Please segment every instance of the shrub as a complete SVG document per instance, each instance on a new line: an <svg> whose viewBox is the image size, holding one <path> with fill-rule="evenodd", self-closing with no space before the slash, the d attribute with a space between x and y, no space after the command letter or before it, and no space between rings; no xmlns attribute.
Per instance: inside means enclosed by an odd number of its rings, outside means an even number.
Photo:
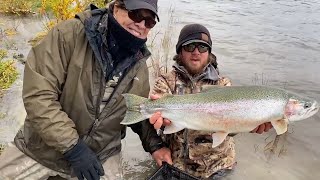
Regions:
<svg viewBox="0 0 320 180"><path fill-rule="evenodd" d="M24 15L29 14L33 12L32 9L32 4L34 0L2 0L2 2L0 4L0 12L9 14Z"/></svg>
<svg viewBox="0 0 320 180"><path fill-rule="evenodd" d="M15 80L17 79L18 73L18 72L15 66L15 61L13 60L8 60L4 61L0 61L0 90L4 90L10 87Z"/></svg>
<svg viewBox="0 0 320 180"><path fill-rule="evenodd" d="M4 49L0 49L0 60L1 60L5 57L6 57L8 52L6 52L8 51Z"/></svg>

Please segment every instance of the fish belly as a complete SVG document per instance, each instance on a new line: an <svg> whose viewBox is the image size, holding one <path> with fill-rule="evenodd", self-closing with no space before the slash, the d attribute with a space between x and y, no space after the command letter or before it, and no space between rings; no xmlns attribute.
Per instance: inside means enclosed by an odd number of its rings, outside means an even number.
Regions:
<svg viewBox="0 0 320 180"><path fill-rule="evenodd" d="M263 123L264 123L264 121L260 121L240 119L226 119L222 117L216 117L208 113L193 112L187 111L171 111L169 112L162 112L163 117L170 119L176 126L187 128L189 129L205 131L216 132L220 131L224 132L233 133L244 132L248 132L252 130L259 125Z"/></svg>

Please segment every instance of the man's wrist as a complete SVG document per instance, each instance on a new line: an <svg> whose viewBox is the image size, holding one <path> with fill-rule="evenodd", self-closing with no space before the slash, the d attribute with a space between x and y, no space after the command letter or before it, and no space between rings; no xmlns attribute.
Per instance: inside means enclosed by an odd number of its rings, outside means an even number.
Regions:
<svg viewBox="0 0 320 180"><path fill-rule="evenodd" d="M150 154L152 154L156 151L166 146L165 145L163 142L160 142L150 147Z"/></svg>

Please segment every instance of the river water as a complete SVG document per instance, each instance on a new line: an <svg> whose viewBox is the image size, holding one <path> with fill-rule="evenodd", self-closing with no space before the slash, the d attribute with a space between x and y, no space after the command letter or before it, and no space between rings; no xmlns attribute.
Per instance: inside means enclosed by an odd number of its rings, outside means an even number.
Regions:
<svg viewBox="0 0 320 180"><path fill-rule="evenodd" d="M199 23L205 25L209 30L213 39L213 51L218 58L219 68L223 76L230 77L234 85L242 85L263 84L281 87L310 96L320 101L320 62L319 58L320 54L320 2L316 0L286 0L282 1L274 0L257 0L251 1L229 0L224 1L202 0L195 1L191 0L161 0L159 3L161 20L154 31L159 32L161 40L169 20L174 21L171 25L170 35L173 49L170 54L173 53L178 34L183 26L190 23ZM269 156L264 150L266 144L273 140L275 134L274 130L262 135L245 133L236 136L237 164L234 172L224 179L254 180L259 179L266 179L280 180L284 179L297 180L311 179L315 180L320 179L320 113L307 120L295 123L290 126L290 133L281 139L278 147L274 156ZM131 134L124 141L124 167L127 174L126 179L139 179L144 176L139 172L150 175L150 166L154 167L147 154L141 153L140 144ZM168 9L173 9L173 16L170 20L170 12L168 16Z"/></svg>
<svg viewBox="0 0 320 180"><path fill-rule="evenodd" d="M320 102L320 61L318 57L320 53L320 2L316 0L285 0L281 1L275 0L257 0L251 1L229 0L222 1L202 0L193 1L189 0L159 0L159 6L161 22L153 29L153 34L157 34L155 40L156 48L151 48L154 54L164 51L160 47L160 41L166 33L169 33L169 43L172 49L168 50L169 57L174 56L174 48L178 34L183 25L190 23L200 23L206 26L209 30L213 39L213 51L217 56L221 75L231 78L234 85L242 85L263 84L285 88L314 98ZM267 143L274 139L275 134L274 130L261 135L245 133L236 136L237 165L233 173L223 179L250 180L263 179L283 180L281 179L300 180L308 179L313 180L320 179L320 113L307 120L295 123L289 126L290 132L287 136L282 138L274 156L268 156L264 150ZM130 180L143 179L149 176L155 171L156 167L149 154L145 153L137 136L128 129L128 135L123 141L122 163L125 178ZM22 75L2 100L0 107L1 113L0 126L18 126L24 118L25 114L21 100L21 93ZM20 36L12 40L21 53L26 55L29 49L27 42L35 33L41 30L41 21L35 17L31 19L18 19ZM4 127L0 132L1 136L0 142L7 141L13 138L17 128L4 131ZM0 26L3 20L7 26L14 22L5 17L0 17ZM167 32L169 21L173 21L169 27L171 31ZM19 64L19 68L22 73L23 66ZM171 19L169 9L173 10Z"/></svg>

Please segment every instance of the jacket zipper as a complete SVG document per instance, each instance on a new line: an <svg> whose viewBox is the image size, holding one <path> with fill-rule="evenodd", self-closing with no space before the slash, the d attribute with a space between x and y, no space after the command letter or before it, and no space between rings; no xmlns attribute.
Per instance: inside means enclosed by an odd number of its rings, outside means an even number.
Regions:
<svg viewBox="0 0 320 180"><path fill-rule="evenodd" d="M103 92L105 91L105 87L102 88L103 85L103 83L101 80L100 87L99 100L97 102L97 108L95 117L95 121L92 126L88 134L88 135L92 135L93 132L96 127L98 126L99 122L100 109L101 99L102 94L101 89L103 90ZM117 90L120 85L120 84L125 76L124 74L119 80L117 85L114 89L106 103L105 107L103 109L105 108L112 98L114 94ZM103 73L102 76L104 77ZM103 111L102 109L101 113Z"/></svg>
<svg viewBox="0 0 320 180"><path fill-rule="evenodd" d="M89 133L90 136L94 131L94 130L98 125L99 121L99 117L101 113L102 113L104 109L110 101L112 98L114 94L119 86L119 85L121 82L120 78L118 83L109 97L104 107L100 113L100 107L102 96L102 94L104 94L106 88L105 87L104 85L103 87L103 83L101 80L100 87L99 100L97 102L96 106L97 108L95 117L95 121ZM103 91L100 90L102 89ZM104 75L102 76L104 77ZM104 80L106 79L102 79Z"/></svg>
<svg viewBox="0 0 320 180"><path fill-rule="evenodd" d="M97 126L99 122L100 108L102 93L103 92L105 91L105 87L103 87L103 81L100 81L99 95L98 98L96 105L95 121L94 122L88 134L88 135L92 135L92 134L94 130ZM102 77L104 77L104 76L102 73ZM104 78L102 79L105 80Z"/></svg>

